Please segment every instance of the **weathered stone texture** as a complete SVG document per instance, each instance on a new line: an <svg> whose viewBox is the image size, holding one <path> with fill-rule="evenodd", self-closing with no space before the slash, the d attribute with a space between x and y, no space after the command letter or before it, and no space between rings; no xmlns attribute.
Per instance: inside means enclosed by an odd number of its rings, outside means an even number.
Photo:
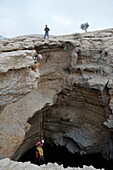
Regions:
<svg viewBox="0 0 113 170"><path fill-rule="evenodd" d="M24 51L8 52L9 53L4 52L6 53L1 53L0 56L0 73L4 73L8 71L8 70L12 70L16 69L25 68L28 66L29 66L33 64L33 51L25 50Z"/></svg>
<svg viewBox="0 0 113 170"><path fill-rule="evenodd" d="M84 165L83 168L78 168L80 167L76 168L72 168L70 167L64 168L62 164L61 166L56 163L52 164L53 163L48 163L46 166L45 164L40 166L35 165L30 163L31 162L26 162L24 163L11 161L10 159L6 158L7 159L0 160L0 170L21 170L19 169L24 170L60 170L58 169L62 170L66 170L64 169L69 170L96 170L93 166L89 166L89 167ZM97 170L101 170L100 169L97 169ZM103 170L105 169L101 169L102 170Z"/></svg>
<svg viewBox="0 0 113 170"><path fill-rule="evenodd" d="M41 36L35 36L37 35L19 37L14 39L0 40L0 66L1 64L0 73L0 128L1 132L0 141L0 158L9 157L17 160L29 149L34 145L34 143L42 137L49 143L53 142L57 145L66 146L70 152L74 153L77 152L81 154L97 153L99 152L107 159L113 159L113 137L111 132L113 127L112 123L113 121L112 115L113 105L113 91L112 87L113 65L113 29L109 29L104 31L98 31L84 34L80 34L78 38L72 35L53 37L48 41L42 40ZM41 60L39 69L40 73L40 79L38 75L28 68L28 66L33 63L32 57L34 53L34 49L36 47L43 56L43 60ZM7 148L10 144L10 149Z"/></svg>

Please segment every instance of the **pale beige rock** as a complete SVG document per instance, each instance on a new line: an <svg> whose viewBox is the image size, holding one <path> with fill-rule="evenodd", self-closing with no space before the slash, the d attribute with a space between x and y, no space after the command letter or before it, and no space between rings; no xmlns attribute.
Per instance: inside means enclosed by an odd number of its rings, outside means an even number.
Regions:
<svg viewBox="0 0 113 170"><path fill-rule="evenodd" d="M88 79L88 83L91 88L98 89L101 91L104 89L108 81L108 78L103 76L97 76L93 78L89 80Z"/></svg>
<svg viewBox="0 0 113 170"><path fill-rule="evenodd" d="M34 64L33 59L34 52L32 51L27 50L23 51L19 51L6 53L1 53L0 56L0 73L4 73L8 71L9 70L24 68Z"/></svg>
<svg viewBox="0 0 113 170"><path fill-rule="evenodd" d="M89 167L84 165L83 168L78 168L80 167L76 168L72 168L70 167L64 168L62 164L61 166L56 163L53 164L49 163L46 165L45 164L40 166L35 165L30 163L31 162L26 162L24 163L11 161L10 159L6 158L2 160L0 160L0 170L66 170L64 169L69 170L96 170L93 166L89 166ZM97 170L101 170L100 169L97 169ZM102 170L103 170L105 169L101 169Z"/></svg>
<svg viewBox="0 0 113 170"><path fill-rule="evenodd" d="M61 36L57 37L53 36L48 40L44 41L42 35L35 35L18 37L13 39L0 40L0 66L1 71L0 78L0 128L1 128L0 145L1 151L0 158L9 157L18 160L27 150L31 148L40 136L40 132L47 139L51 139L51 141L57 145L66 146L70 152L77 152L80 154L101 153L106 158L113 158L113 150L111 149L113 145L113 141L111 142L109 137L111 134L112 127L109 119L109 115L112 115L113 109L113 91L112 87L113 65L113 29L109 29L107 30L99 31L80 34L80 37L75 39L73 35ZM33 63L32 55L34 54L33 47L38 48L39 53L43 55L43 60L40 61L39 74L35 73L27 67ZM41 128L39 124L43 122L43 126ZM9 145L11 146L10 149L7 149ZM103 122L109 122L107 124Z"/></svg>
<svg viewBox="0 0 113 170"><path fill-rule="evenodd" d="M9 103L14 102L21 98L22 97L27 93L31 91L33 88L37 88L38 84L38 81L39 75L30 70L25 68L25 69L14 70L8 71L9 72L2 74L4 73L0 74L0 106L3 106Z"/></svg>

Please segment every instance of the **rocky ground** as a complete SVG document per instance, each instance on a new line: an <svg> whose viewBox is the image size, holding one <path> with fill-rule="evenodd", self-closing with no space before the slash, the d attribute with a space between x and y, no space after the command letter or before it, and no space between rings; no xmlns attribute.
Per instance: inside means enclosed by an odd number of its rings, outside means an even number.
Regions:
<svg viewBox="0 0 113 170"><path fill-rule="evenodd" d="M63 169L70 170L96 170L93 166L91 166L89 167L84 165L83 168L78 168L80 167L76 168L69 168L71 167L64 168L61 164L61 166L56 163L54 164L48 163L46 166L45 164L40 166L35 165L30 163L31 162L26 162L24 163L11 161L11 160L7 158L0 161L0 170L65 170ZM98 168L97 170L100 170ZM100 169L102 170L103 170L105 169Z"/></svg>
<svg viewBox="0 0 113 170"><path fill-rule="evenodd" d="M76 152L80 154L101 153L105 159L113 159L113 136L112 132L113 128L113 117L112 113L113 107L113 46L113 29L99 31L65 36L50 37L50 40L43 40L41 36L37 35L25 36L8 39L0 40L0 159L8 157L17 160L27 151L34 146L34 145L42 136L49 144L53 143L56 145L65 146L70 152L74 153ZM37 48L39 52L43 57L39 68L40 74L38 74L29 69L29 66L33 64L34 48Z"/></svg>

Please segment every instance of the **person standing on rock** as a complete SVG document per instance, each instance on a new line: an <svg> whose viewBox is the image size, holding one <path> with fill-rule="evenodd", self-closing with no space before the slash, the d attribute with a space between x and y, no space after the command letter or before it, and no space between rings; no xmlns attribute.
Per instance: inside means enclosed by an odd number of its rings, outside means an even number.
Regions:
<svg viewBox="0 0 113 170"><path fill-rule="evenodd" d="M45 40L46 36L47 36L49 40L49 32L50 30L47 26L46 24L45 27L44 32L45 30L44 38Z"/></svg>

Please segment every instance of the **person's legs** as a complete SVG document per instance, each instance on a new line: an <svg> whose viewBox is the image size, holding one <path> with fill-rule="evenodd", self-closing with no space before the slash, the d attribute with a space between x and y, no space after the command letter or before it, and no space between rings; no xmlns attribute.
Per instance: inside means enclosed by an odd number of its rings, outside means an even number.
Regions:
<svg viewBox="0 0 113 170"><path fill-rule="evenodd" d="M46 37L47 36L49 40L49 33L47 31L44 35L44 40Z"/></svg>
<svg viewBox="0 0 113 170"><path fill-rule="evenodd" d="M45 31L44 38L45 39L47 35L47 34Z"/></svg>
<svg viewBox="0 0 113 170"><path fill-rule="evenodd" d="M37 66L37 64L34 64L33 69L34 72L36 72Z"/></svg>
<svg viewBox="0 0 113 170"><path fill-rule="evenodd" d="M47 31L47 36L49 40L49 33Z"/></svg>
<svg viewBox="0 0 113 170"><path fill-rule="evenodd" d="M38 156L39 154L36 150L36 164L38 164Z"/></svg>
<svg viewBox="0 0 113 170"><path fill-rule="evenodd" d="M46 36L44 33L44 40Z"/></svg>

